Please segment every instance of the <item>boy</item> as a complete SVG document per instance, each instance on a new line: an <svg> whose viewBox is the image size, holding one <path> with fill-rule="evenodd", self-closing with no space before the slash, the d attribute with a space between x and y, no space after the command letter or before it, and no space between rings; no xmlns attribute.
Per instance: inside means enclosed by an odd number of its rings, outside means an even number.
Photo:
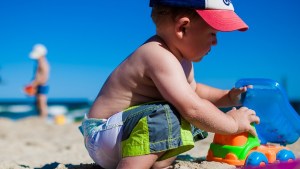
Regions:
<svg viewBox="0 0 300 169"><path fill-rule="evenodd" d="M258 123L259 119L253 110L243 107L239 109L234 108L225 114L216 107L238 106L240 94L246 91L247 87L238 89L222 90L199 84L195 82L192 62L199 62L210 50L212 45L217 45L216 35L218 31L245 30L249 27L234 13L231 1L219 0L149 0L152 8L152 17L157 29L157 33L135 51L116 68L106 81L93 104L82 125L82 129L85 139L85 145L92 159L104 168L116 168L120 169L127 168L133 169L156 168L169 168L177 155L190 149L194 146L193 134L191 125L206 131L225 134L235 134L247 131L256 136L256 134L250 124L254 122Z"/></svg>
<svg viewBox="0 0 300 169"><path fill-rule="evenodd" d="M49 66L48 62L46 58L47 50L45 46L41 44L36 44L33 48L33 49L29 56L32 59L37 61L37 66L35 70L35 74L33 79L29 85L26 87L30 87L34 92L32 94L36 96L36 103L37 107L40 117L45 118L46 118L48 114L47 107L47 95L49 88L47 84L47 83L49 76Z"/></svg>

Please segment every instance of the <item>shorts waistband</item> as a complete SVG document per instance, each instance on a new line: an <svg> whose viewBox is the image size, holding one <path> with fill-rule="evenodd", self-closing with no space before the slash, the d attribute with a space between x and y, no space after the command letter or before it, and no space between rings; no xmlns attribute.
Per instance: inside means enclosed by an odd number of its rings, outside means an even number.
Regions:
<svg viewBox="0 0 300 169"><path fill-rule="evenodd" d="M114 123L108 124L107 125L108 119L104 119L88 118L86 114L85 115L85 116L81 126L80 125L79 129L83 135L89 135L92 133L90 132L99 131L108 130L113 128L118 127L123 125L123 121L119 121ZM124 112L120 112L109 118L115 117L113 116L119 116Z"/></svg>

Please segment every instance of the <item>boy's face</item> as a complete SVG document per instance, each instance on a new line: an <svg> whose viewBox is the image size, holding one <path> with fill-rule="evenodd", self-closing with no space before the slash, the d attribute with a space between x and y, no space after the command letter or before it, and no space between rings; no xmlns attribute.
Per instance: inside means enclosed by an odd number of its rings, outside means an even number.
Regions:
<svg viewBox="0 0 300 169"><path fill-rule="evenodd" d="M217 44L217 40L216 36L217 30L216 30L211 27L200 17L191 21L189 26L186 28L185 33L183 40L181 51L186 59L191 61L196 62L200 61L211 49L211 46L213 46Z"/></svg>

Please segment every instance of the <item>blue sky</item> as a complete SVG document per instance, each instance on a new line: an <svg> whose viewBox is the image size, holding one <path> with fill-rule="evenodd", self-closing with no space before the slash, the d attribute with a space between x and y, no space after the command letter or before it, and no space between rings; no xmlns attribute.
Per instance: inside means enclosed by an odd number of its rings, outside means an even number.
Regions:
<svg viewBox="0 0 300 169"><path fill-rule="evenodd" d="M0 86L0 98L27 98L21 91L23 86L32 79L34 62L27 57L34 44L41 43L48 47L48 59L51 65L50 89L49 98L87 98L93 100L110 72L138 46L155 33L155 28L150 17L149 0L115 1L89 0L86 1L77 0L1 0L0 5L0 74L2 82ZM232 0L236 11L251 28L246 32L218 33L218 45L212 48L211 52L199 63L195 63L196 80L222 89L231 88L238 79L254 77L274 79L285 85L290 99L300 100L300 79L298 74L300 70L299 42L300 36L299 28L300 24L300 13L298 9L300 2L294 0L289 2L276 0L271 1L254 0L250 1L238 0Z"/></svg>

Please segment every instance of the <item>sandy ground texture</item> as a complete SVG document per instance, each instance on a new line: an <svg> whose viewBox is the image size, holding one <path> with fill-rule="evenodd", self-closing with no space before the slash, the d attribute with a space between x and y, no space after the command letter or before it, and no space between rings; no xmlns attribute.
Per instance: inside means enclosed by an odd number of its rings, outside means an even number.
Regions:
<svg viewBox="0 0 300 169"><path fill-rule="evenodd" d="M35 117L30 117L16 122L8 119L0 119L0 168L3 169L80 169L102 169L95 164L89 156L83 144L83 139L78 129L79 123L66 124L62 125L50 124L50 123ZM214 162L203 161L205 155L212 140L213 136L211 133L208 138L202 141L197 142L195 148L185 153L200 160L196 162L182 161L176 161L174 168L177 169L230 169L235 167L230 165ZM293 151L297 157L300 157L300 140L289 146Z"/></svg>

